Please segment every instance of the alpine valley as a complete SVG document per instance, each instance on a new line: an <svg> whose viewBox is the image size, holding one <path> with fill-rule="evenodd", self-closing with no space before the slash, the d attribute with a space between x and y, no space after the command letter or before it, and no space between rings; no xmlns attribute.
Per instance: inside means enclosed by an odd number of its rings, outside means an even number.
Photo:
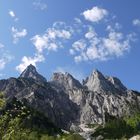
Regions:
<svg viewBox="0 0 140 140"><path fill-rule="evenodd" d="M140 127L140 93L136 91L130 90L125 87L118 78L114 77L106 76L97 70L94 71L81 83L68 73L54 73L50 81L47 81L43 76L38 73L33 65L29 65L22 73L18 78L12 78L1 80L0 81L0 139L5 140L74 140L91 140L114 139L131 139L131 137L135 136L139 137Z"/></svg>

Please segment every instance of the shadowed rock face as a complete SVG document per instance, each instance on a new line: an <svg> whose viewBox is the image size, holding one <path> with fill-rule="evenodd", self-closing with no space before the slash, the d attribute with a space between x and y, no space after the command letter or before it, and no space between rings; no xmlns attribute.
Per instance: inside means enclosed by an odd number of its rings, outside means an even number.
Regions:
<svg viewBox="0 0 140 140"><path fill-rule="evenodd" d="M68 73L62 74L64 73L54 73L51 81L47 82L45 78L38 73L33 65L29 65L22 73L19 78L10 78L6 80L0 80L0 91L4 92L7 99L9 102L14 96L19 100L26 100L28 105L41 112L49 118L56 125L60 128L70 130L68 129L74 128L75 125L85 124L102 123L105 121L105 112L113 116L120 117L126 115L130 115L134 112L138 110L140 106L140 93L129 90L123 85L119 79L112 77L105 76L100 72L96 70L85 80L82 84L71 75Z"/></svg>
<svg viewBox="0 0 140 140"><path fill-rule="evenodd" d="M107 80L113 84L115 88L121 91L124 91L128 89L121 83L121 82L118 78L114 77L106 77Z"/></svg>

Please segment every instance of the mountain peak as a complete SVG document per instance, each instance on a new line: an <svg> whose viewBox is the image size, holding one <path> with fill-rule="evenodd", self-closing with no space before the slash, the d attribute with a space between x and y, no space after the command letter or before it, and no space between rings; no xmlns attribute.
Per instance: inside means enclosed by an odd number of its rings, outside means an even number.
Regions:
<svg viewBox="0 0 140 140"><path fill-rule="evenodd" d="M87 87L88 87L89 90L93 91L102 92L100 91L104 90L104 86L106 86L106 80L103 74L97 70L93 70L93 71L89 77L86 77L88 78L84 81L84 85Z"/></svg>
<svg viewBox="0 0 140 140"><path fill-rule="evenodd" d="M67 89L71 89L75 87L80 88L82 87L81 83L77 80L70 74L68 72L62 73L60 72L56 73L58 72L54 73L51 81L56 84L58 85L62 85L63 86Z"/></svg>
<svg viewBox="0 0 140 140"><path fill-rule="evenodd" d="M22 73L21 72L20 78L31 78L37 81L42 82L46 82L47 81L43 76L38 73L35 66L31 64L28 66L27 67Z"/></svg>
<svg viewBox="0 0 140 140"><path fill-rule="evenodd" d="M36 67L33 65L31 64L26 67L29 69L35 69L36 71Z"/></svg>
<svg viewBox="0 0 140 140"><path fill-rule="evenodd" d="M88 78L87 76L87 78L83 83L89 90L99 92L114 93L122 92L122 93L126 91L126 88L121 82L118 78L112 77L108 77L103 75L100 71L96 70L94 70Z"/></svg>
<svg viewBox="0 0 140 140"><path fill-rule="evenodd" d="M94 91L101 93L102 92L107 92L105 93L110 92L114 92L114 88L113 86L106 78L100 71L96 70L94 70L91 74L84 82L84 84L89 90Z"/></svg>
<svg viewBox="0 0 140 140"><path fill-rule="evenodd" d="M31 65L28 65L24 71L23 71L21 75L26 72L27 73L28 72L32 72L36 73L37 71L36 72L36 67L34 65L30 64Z"/></svg>
<svg viewBox="0 0 140 140"><path fill-rule="evenodd" d="M94 78L103 79L104 79L104 75L98 70L97 69L93 70L93 71L91 75L91 78L93 75Z"/></svg>

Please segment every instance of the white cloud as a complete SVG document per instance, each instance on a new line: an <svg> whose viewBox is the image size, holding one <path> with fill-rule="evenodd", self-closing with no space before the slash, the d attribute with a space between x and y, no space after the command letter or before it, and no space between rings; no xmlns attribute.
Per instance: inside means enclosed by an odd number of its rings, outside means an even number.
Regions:
<svg viewBox="0 0 140 140"><path fill-rule="evenodd" d="M18 42L20 38L24 38L27 34L27 30L25 29L19 30L14 27L12 27L11 30L13 38L13 43L16 44Z"/></svg>
<svg viewBox="0 0 140 140"><path fill-rule="evenodd" d="M92 27L89 27L89 31L85 34L85 38L90 39L96 36L97 35L95 31Z"/></svg>
<svg viewBox="0 0 140 140"><path fill-rule="evenodd" d="M39 35L35 35L31 40L32 42L35 46L38 52L42 52L47 46L48 42L48 39L44 36L46 35L41 36Z"/></svg>
<svg viewBox="0 0 140 140"><path fill-rule="evenodd" d="M71 26L67 26L64 22L57 22L53 24L52 28L48 28L46 32L42 35L38 34L32 37L31 40L35 47L37 51L37 53L42 54L44 50L47 50L48 52L52 51L56 51L60 48L63 48L65 41L71 39L70 41L71 41L76 38L77 39L77 40L73 42L72 46L69 50L69 52L73 57L75 62L78 63L82 61L103 61L111 59L115 57L119 57L124 55L124 54L130 50L131 46L131 42L135 40L133 40L134 35L132 34L125 34L121 31L122 27L117 21L113 22L113 19L111 18L112 22L110 24L110 20L106 20L105 26L102 26L103 34L100 32L96 32L96 24L93 28L93 23L90 22L98 22L105 18L109 13L106 9L100 8L96 6L89 10L84 11L82 15L86 18L84 19L91 21L86 25L84 24L80 18L75 18L72 25Z"/></svg>
<svg viewBox="0 0 140 140"><path fill-rule="evenodd" d="M108 11L106 9L100 8L96 6L96 7L91 8L93 9L87 10L82 13L86 20L93 22L98 22L104 18L104 17L108 15Z"/></svg>
<svg viewBox="0 0 140 140"><path fill-rule="evenodd" d="M42 10L46 10L47 8L47 4L42 2L40 1L42 0L38 0L38 1L33 2L33 6L38 9Z"/></svg>
<svg viewBox="0 0 140 140"><path fill-rule="evenodd" d="M70 54L74 55L74 59L76 63L83 61L102 61L110 59L115 57L119 57L123 55L130 50L131 46L131 44L130 46L131 41L135 41L133 39L134 35L132 34L125 35L121 32L117 31L115 31L119 29L118 27L117 29L115 25L115 29L114 29L110 26L111 27L108 31L108 35L106 37L102 37L97 34L92 28L89 28L89 30L85 35L85 39L82 39L82 42L84 42L84 46L83 43L79 48L79 42L75 47L75 44L77 44L77 41L73 43L72 47L70 50ZM82 46L84 47L81 47Z"/></svg>
<svg viewBox="0 0 140 140"><path fill-rule="evenodd" d="M134 19L133 21L133 25L136 26L140 26L140 19Z"/></svg>
<svg viewBox="0 0 140 140"><path fill-rule="evenodd" d="M99 50L94 46L87 48L86 54L89 60L102 59L102 58L99 53Z"/></svg>
<svg viewBox="0 0 140 140"><path fill-rule="evenodd" d="M122 27L117 21L114 25L114 27L113 29L111 25L108 25L106 28L107 32L108 31L120 30Z"/></svg>
<svg viewBox="0 0 140 140"><path fill-rule="evenodd" d="M39 62L43 62L45 59L43 55L39 54L35 54L35 55L32 59L32 57L23 56L22 60L20 61L22 61L21 64L19 64L16 68L16 70L20 72L20 73L24 71L27 66L31 64L35 66L37 66L35 65Z"/></svg>
<svg viewBox="0 0 140 140"><path fill-rule="evenodd" d="M83 39L79 40L73 43L72 45L72 49L69 50L70 54L73 55L76 53L74 52L80 52L85 50L83 49L85 49L87 44L86 44L85 40L81 40ZM76 61L78 59L76 56Z"/></svg>
<svg viewBox="0 0 140 140"><path fill-rule="evenodd" d="M14 12L15 11L10 10L9 13L9 15L13 18L16 16Z"/></svg>
<svg viewBox="0 0 140 140"><path fill-rule="evenodd" d="M84 40L81 39L81 40L74 42L74 44L72 46L75 51L82 51L86 48L86 44Z"/></svg>
<svg viewBox="0 0 140 140"><path fill-rule="evenodd" d="M40 35L35 35L35 36L31 38L31 40L34 45L39 53L42 53L44 49L47 49L49 51L56 51L59 49L57 48L62 48L63 46L61 41L64 40L70 39L71 37L71 31L64 29L57 29L53 27L53 28L46 29L48 30L44 33L46 34Z"/></svg>
<svg viewBox="0 0 140 140"><path fill-rule="evenodd" d="M17 19L15 12L12 10L10 10L9 13L10 17L14 19L14 21L18 21L18 17Z"/></svg>

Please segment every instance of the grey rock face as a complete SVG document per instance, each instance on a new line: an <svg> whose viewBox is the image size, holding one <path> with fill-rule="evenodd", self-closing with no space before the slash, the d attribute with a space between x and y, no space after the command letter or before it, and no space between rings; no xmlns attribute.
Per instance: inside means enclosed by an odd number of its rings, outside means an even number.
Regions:
<svg viewBox="0 0 140 140"><path fill-rule="evenodd" d="M41 75L37 72L35 66L34 67L31 63L21 74L20 77L23 78L31 78L37 81L42 82L46 82L47 80Z"/></svg>
<svg viewBox="0 0 140 140"><path fill-rule="evenodd" d="M5 95L9 101L14 97L15 97L19 100L26 100L27 104L37 110L43 113L54 123L59 127L65 129L69 129L70 126L72 122L75 122L77 115L79 110L77 105L70 100L69 99L68 95L61 91L62 92L57 92L51 88L50 84L46 82L40 83L37 82L32 79L21 78L21 77L17 79L15 78L11 78L5 81L7 83L2 86L1 87L1 92L5 93ZM4 81L0 81L0 85L2 85Z"/></svg>
<svg viewBox="0 0 140 140"><path fill-rule="evenodd" d="M84 85L88 88L88 90L95 92L101 93L101 92L105 93L103 92L107 93L116 94L114 93L119 94L121 91L121 93L125 92L126 89L124 85L123 87L123 85L119 79L113 77L109 77L105 76L100 72L97 70L96 70L84 81Z"/></svg>
<svg viewBox="0 0 140 140"><path fill-rule="evenodd" d="M70 74L66 72L65 74L61 73L54 73L52 78L50 82L51 85L57 90L61 90L66 93L69 97L70 101L71 100L78 105L80 104L83 94L82 96L81 92L83 89L83 88L82 84L71 75Z"/></svg>
<svg viewBox="0 0 140 140"><path fill-rule="evenodd" d="M67 130L72 129L76 131L82 131L78 128L82 125L98 123L100 124L105 122L106 118L106 114L108 114L116 117L120 117L133 114L136 111L140 109L140 93L135 91L129 90L123 85L119 79L112 77L105 76L100 72L96 70L85 80L84 79L83 85L71 75L68 73L62 74L64 73L54 73L54 74L50 82L47 82L45 78L39 74L37 72L34 66L30 65L21 75L19 78L10 78L6 80L0 80L0 91L4 92L8 101L15 96L18 100L26 100L29 105L34 108L43 113L53 122L59 127Z"/></svg>
<svg viewBox="0 0 140 140"><path fill-rule="evenodd" d="M110 82L108 82L104 76L103 77L102 73L97 70L94 70L96 71L92 71L94 72L88 77L84 83L84 84L88 89L89 90L91 91L104 92L104 91L109 92L111 89L112 91L112 88Z"/></svg>
<svg viewBox="0 0 140 140"><path fill-rule="evenodd" d="M66 89L64 90L77 89L82 88L82 86L80 82L73 77L73 76L66 72L65 74L64 74L60 72L58 73L54 73L51 81L52 83L53 84L60 87L61 88Z"/></svg>

